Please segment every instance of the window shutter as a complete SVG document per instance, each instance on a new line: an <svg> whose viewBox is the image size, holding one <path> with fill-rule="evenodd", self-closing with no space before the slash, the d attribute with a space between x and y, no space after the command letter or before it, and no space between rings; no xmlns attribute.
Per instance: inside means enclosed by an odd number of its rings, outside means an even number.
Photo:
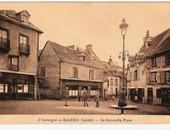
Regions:
<svg viewBox="0 0 170 130"><path fill-rule="evenodd" d="M150 75L148 70L146 73L146 83L149 84L150 82Z"/></svg>
<svg viewBox="0 0 170 130"><path fill-rule="evenodd" d="M165 67L166 65L166 60L165 56L162 56L161 59L162 67Z"/></svg>
<svg viewBox="0 0 170 130"><path fill-rule="evenodd" d="M158 84L159 82L160 84L160 72L157 72L156 79Z"/></svg>
<svg viewBox="0 0 170 130"><path fill-rule="evenodd" d="M165 83L165 72L161 72L161 73L160 77L161 75L160 79L161 79L160 83L163 83L161 84Z"/></svg>
<svg viewBox="0 0 170 130"><path fill-rule="evenodd" d="M147 67L149 70L150 66L150 61L151 63L150 59L147 59Z"/></svg>
<svg viewBox="0 0 170 130"><path fill-rule="evenodd" d="M161 61L161 57L157 57L156 59L156 63L157 67L160 67Z"/></svg>

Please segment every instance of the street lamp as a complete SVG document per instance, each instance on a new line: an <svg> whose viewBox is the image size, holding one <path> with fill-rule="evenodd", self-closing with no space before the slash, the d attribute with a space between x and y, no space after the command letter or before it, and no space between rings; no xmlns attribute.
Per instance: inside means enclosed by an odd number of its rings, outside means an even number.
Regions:
<svg viewBox="0 0 170 130"><path fill-rule="evenodd" d="M123 68L123 83L122 90L126 90L127 93L127 91L125 87L125 66L126 54L127 52L127 57L129 55L127 49L125 52L125 36L127 32L128 24L126 23L124 18L123 17L122 24L121 23L119 27L121 30L121 34L123 38L123 52L121 54L122 54ZM119 58L121 58L121 57L119 53Z"/></svg>

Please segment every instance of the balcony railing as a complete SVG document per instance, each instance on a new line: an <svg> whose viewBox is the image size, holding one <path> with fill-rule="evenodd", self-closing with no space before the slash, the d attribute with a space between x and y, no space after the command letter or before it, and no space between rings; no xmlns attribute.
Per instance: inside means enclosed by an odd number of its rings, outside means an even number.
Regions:
<svg viewBox="0 0 170 130"><path fill-rule="evenodd" d="M0 38L0 50L4 52L8 52L10 49L10 40L4 38Z"/></svg>
<svg viewBox="0 0 170 130"><path fill-rule="evenodd" d="M30 53L30 45L28 44L20 43L19 46L19 53L22 55L26 55L27 57Z"/></svg>
<svg viewBox="0 0 170 130"><path fill-rule="evenodd" d="M9 69L14 71L18 71L19 69L18 70L18 65L10 65L10 68Z"/></svg>

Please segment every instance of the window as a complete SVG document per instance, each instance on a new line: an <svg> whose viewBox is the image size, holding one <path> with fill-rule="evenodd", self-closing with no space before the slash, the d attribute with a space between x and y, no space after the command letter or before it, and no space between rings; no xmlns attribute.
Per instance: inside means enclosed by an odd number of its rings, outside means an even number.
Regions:
<svg viewBox="0 0 170 130"><path fill-rule="evenodd" d="M25 55L23 54L28 55L30 54L30 45L28 43L28 37L21 35L20 34L19 48L20 55L21 54Z"/></svg>
<svg viewBox="0 0 170 130"><path fill-rule="evenodd" d="M19 71L19 56L15 55L9 55L9 69L15 71Z"/></svg>
<svg viewBox="0 0 170 130"><path fill-rule="evenodd" d="M46 75L45 67L40 67L39 70L39 77L45 77Z"/></svg>
<svg viewBox="0 0 170 130"><path fill-rule="evenodd" d="M156 60L156 58L155 57L151 59L151 66L153 67L157 67Z"/></svg>
<svg viewBox="0 0 170 130"><path fill-rule="evenodd" d="M136 69L134 72L134 80L137 80L138 78L138 71Z"/></svg>
<svg viewBox="0 0 170 130"><path fill-rule="evenodd" d="M166 80L167 84L170 84L170 71L166 72Z"/></svg>
<svg viewBox="0 0 170 130"><path fill-rule="evenodd" d="M89 79L94 79L94 70L89 70Z"/></svg>
<svg viewBox="0 0 170 130"><path fill-rule="evenodd" d="M78 78L78 68L77 67L73 67L73 76L74 78Z"/></svg>
<svg viewBox="0 0 170 130"><path fill-rule="evenodd" d="M118 79L115 79L115 86L118 86Z"/></svg>
<svg viewBox="0 0 170 130"><path fill-rule="evenodd" d="M18 79L17 81L18 87L18 93L28 93L28 80L24 79L26 80L22 79Z"/></svg>
<svg viewBox="0 0 170 130"><path fill-rule="evenodd" d="M113 86L113 79L111 77L110 81L110 85Z"/></svg>
<svg viewBox="0 0 170 130"><path fill-rule="evenodd" d="M21 19L23 20L21 21L25 21L23 22L28 23L28 17L26 15L22 15Z"/></svg>
<svg viewBox="0 0 170 130"><path fill-rule="evenodd" d="M158 73L154 72L152 73L151 74L151 84L153 84L157 83L157 79L156 78L157 74Z"/></svg>
<svg viewBox="0 0 170 130"><path fill-rule="evenodd" d="M69 86L69 96L78 96L78 86Z"/></svg>
<svg viewBox="0 0 170 130"><path fill-rule="evenodd" d="M170 65L170 54L169 52L166 56L166 65Z"/></svg>
<svg viewBox="0 0 170 130"><path fill-rule="evenodd" d="M1 49L9 50L10 48L10 44L8 38L8 31L0 28L0 49L3 50Z"/></svg>

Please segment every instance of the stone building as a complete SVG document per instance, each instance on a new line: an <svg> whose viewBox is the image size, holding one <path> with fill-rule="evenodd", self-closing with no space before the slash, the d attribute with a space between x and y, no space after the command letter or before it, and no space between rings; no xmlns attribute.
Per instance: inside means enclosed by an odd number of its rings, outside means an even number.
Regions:
<svg viewBox="0 0 170 130"><path fill-rule="evenodd" d="M86 49L76 48L72 46L65 47L56 43L49 41L47 41L47 42L40 54L39 59L39 81L41 93L41 98L48 98L59 99L63 97L63 94L66 87L68 87L70 97L76 97L80 95L81 95L82 89L87 88L89 97L91 97L95 95L97 90L100 90L100 95L102 95L103 78L103 74L102 65L100 61L92 49L92 45L90 44L86 46Z"/></svg>
<svg viewBox="0 0 170 130"><path fill-rule="evenodd" d="M36 78L37 70L38 52L39 40L39 36L42 32L41 30L36 27L29 21L30 15L26 10L17 13L16 11L12 10L0 10L0 99L20 99L37 98L37 76Z"/></svg>
<svg viewBox="0 0 170 130"><path fill-rule="evenodd" d="M170 104L170 95L169 74L169 70L170 72L169 63L169 52L170 48L168 43L170 42L170 29L167 30L154 37L153 38L149 36L149 31L148 31L146 36L144 39L144 44L136 55L135 57L131 58L130 62L130 66L128 72L128 83L129 97L131 100L135 99L135 95L137 99L137 100L145 103L158 104Z"/></svg>
<svg viewBox="0 0 170 130"><path fill-rule="evenodd" d="M119 66L115 64L112 60L111 55L109 61L110 62L104 62L103 60L102 64L104 69L103 72L104 77L103 90L103 96L104 98L111 97L114 95L114 96L118 96L119 94L120 87L122 86L122 67Z"/></svg>

